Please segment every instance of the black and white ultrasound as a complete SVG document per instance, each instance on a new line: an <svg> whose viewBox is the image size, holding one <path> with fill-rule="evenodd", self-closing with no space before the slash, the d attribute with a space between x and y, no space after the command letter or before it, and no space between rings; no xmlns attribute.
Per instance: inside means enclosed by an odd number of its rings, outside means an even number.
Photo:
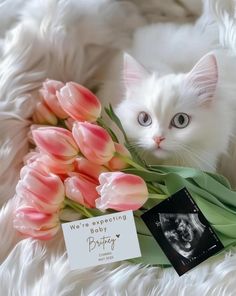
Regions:
<svg viewBox="0 0 236 296"><path fill-rule="evenodd" d="M181 275L204 261L224 248L216 234L196 204L188 191L184 188L151 209L146 212L141 216L156 240L171 263L179 275Z"/></svg>

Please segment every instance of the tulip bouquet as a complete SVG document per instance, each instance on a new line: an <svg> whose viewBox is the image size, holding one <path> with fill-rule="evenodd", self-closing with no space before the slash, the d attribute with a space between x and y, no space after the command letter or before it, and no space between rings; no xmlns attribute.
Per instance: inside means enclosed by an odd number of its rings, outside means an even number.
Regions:
<svg viewBox="0 0 236 296"><path fill-rule="evenodd" d="M101 105L97 97L89 90L74 82L63 83L58 81L47 80L40 91L41 99L32 118L33 122L29 135L32 150L24 158L24 165L20 173L20 179L16 187L16 196L19 202L15 212L13 224L16 229L24 235L44 240L50 239L58 232L61 222L96 216L116 211L133 210L142 254L142 258L134 259L142 263L169 265L169 262L140 218L141 214L180 189L187 187L196 202L226 247L236 243L236 193L232 191L229 184L223 177L188 168L146 165L129 143L121 124L111 107L106 109L107 114L124 135L124 145L120 143L112 129L105 124L101 117Z"/></svg>

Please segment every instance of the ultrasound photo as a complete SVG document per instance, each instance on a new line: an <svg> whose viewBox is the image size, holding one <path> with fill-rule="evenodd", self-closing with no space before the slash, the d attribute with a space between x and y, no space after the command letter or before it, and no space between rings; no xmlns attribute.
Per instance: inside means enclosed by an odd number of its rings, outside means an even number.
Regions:
<svg viewBox="0 0 236 296"><path fill-rule="evenodd" d="M144 213L141 217L175 269L180 276L216 253L223 249L223 246L208 222L192 198L189 192L184 188L151 209Z"/></svg>

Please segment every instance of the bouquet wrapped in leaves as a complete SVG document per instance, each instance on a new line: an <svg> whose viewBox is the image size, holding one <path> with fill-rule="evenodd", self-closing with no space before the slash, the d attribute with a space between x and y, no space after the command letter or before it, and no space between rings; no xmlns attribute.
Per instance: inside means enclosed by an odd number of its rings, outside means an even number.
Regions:
<svg viewBox="0 0 236 296"><path fill-rule="evenodd" d="M223 176L185 167L147 165L137 152L130 144L119 120L113 111L111 106L105 111L124 135L124 144L119 142L111 127L106 125L101 117L101 106L97 97L86 88L73 82L64 84L58 81L46 80L41 91L41 100L37 105L29 135L29 139L32 145L32 151L24 158L24 163L16 189L16 195L19 201L19 206L15 209L14 226L23 235L45 240L52 238L58 231L62 222L112 213L116 211L133 210L142 256L132 260L136 262L169 266L169 262L140 217L143 213L186 186L196 203L207 219L225 247L236 244L236 193L231 188L227 180Z"/></svg>

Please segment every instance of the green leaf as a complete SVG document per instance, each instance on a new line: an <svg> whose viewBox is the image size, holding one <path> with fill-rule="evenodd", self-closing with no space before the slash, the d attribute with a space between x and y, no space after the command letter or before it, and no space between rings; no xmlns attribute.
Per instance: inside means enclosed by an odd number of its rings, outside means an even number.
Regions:
<svg viewBox="0 0 236 296"><path fill-rule="evenodd" d="M104 128L109 133L111 137L114 142L119 143L119 141L117 137L114 132L113 132L111 128L108 127L105 123L102 118L98 118L97 121L98 125Z"/></svg>
<svg viewBox="0 0 236 296"><path fill-rule="evenodd" d="M122 133L125 141L125 145L126 147L129 151L131 155L133 160L137 163L145 167L146 167L146 164L144 160L140 157L138 152L136 148L132 145L131 144L129 140L121 123L121 122L115 113L111 105L110 103L109 108L107 108L106 106L105 111L111 120L115 123Z"/></svg>

